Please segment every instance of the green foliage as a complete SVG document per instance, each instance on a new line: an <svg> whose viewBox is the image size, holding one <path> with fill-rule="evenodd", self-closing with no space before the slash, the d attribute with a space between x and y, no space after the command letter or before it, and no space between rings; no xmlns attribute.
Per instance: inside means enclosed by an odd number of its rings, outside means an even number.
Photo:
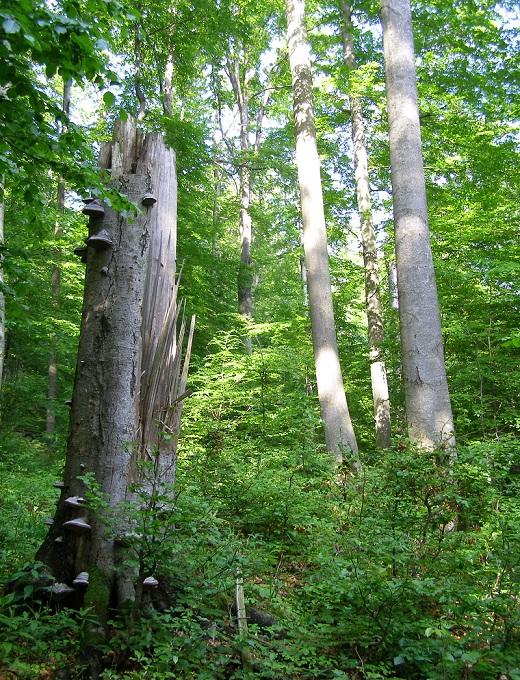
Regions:
<svg viewBox="0 0 520 680"><path fill-rule="evenodd" d="M0 173L6 177L6 245L2 248L7 337L0 448L0 550L2 582L32 559L44 535L43 516L52 515L67 425L81 306L82 266L71 254L86 234L84 217L54 208L57 176L65 176L70 186L105 194L85 141L105 139L121 102L129 112L135 107L133 34L137 20L143 31L142 76L148 106L143 128L164 132L178 155L178 259L187 311L198 316L189 398L185 402L175 489L149 496L145 487L132 489L139 501L111 511L94 480L88 479L90 506L106 515L106 530L116 536L121 524L133 526L127 561L139 578L154 574L160 582L153 604L137 612L111 612L107 640L92 641L93 612L52 611L36 604L29 581L18 600L7 594L0 602L0 671L33 679L68 669L72 678L84 672L80 649L87 637L103 656L103 678L272 678L294 680L339 678L520 679L520 575L518 446L511 436L518 432L518 344L517 140L514 129L517 56L502 9L514 3L414 1L423 138L433 246L443 318L447 363L459 445L453 468L437 453L418 453L404 439L397 314L390 309L385 267L380 266L385 310L385 352L391 390L395 447L384 453L375 451L361 260L355 217L348 102L352 92L363 98L378 235L386 260L392 259L388 152L380 36L375 23L376 2L353 2L359 68L348 73L343 64L335 3L309 3L316 78L315 96L340 354L364 467L359 477L332 468L323 447L315 387L309 317L301 275L301 245L288 68L283 59L272 75L272 92L260 153L243 158L215 140L216 116L212 76L231 54L241 53L241 77L251 68L251 118L258 112L262 84L259 72L283 22L281 3L165 1L134 10L111 1L41 3L23 0L0 9ZM71 124L61 136L58 90L66 78L105 86L118 79L108 65L111 49L124 67L123 87L103 94L106 117L89 131ZM252 175L254 324L236 314L239 267L237 179L242 162L249 162ZM233 611L236 569L243 573L246 603L276 617L275 626L250 625L248 638L239 638ZM43 434L47 395L47 366L50 349L58 355L57 433L51 440ZM170 55L174 63L173 116L163 116L160 76ZM90 601L109 599L102 579L93 574ZM53 299L49 279L56 264L62 273L59 305ZM252 338L253 353L244 353L243 336ZM231 91L221 90L222 103L231 107ZM54 237L56 221L64 231L58 242ZM115 206L127 209L117 196L108 196Z"/></svg>

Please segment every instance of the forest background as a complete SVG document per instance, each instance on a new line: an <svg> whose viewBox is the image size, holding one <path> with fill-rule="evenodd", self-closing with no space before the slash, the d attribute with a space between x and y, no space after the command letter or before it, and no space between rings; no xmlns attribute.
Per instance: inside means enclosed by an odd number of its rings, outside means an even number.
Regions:
<svg viewBox="0 0 520 680"><path fill-rule="evenodd" d="M393 219L381 34L375 1L352 2L357 68L349 70L343 60L340 7L331 2L308 3L307 20L313 51L314 97L328 233L334 307L340 356L363 469L356 477L346 467L338 477L325 450L317 400L302 249L289 68L284 40L284 8L279 2L164 0L149 6L104 0L45 3L22 0L0 6L0 174L3 178L2 306L6 322L1 393L0 492L1 577L5 582L34 558L59 493L52 486L63 465L80 321L84 266L74 254L87 232L80 197L92 191L122 210L128 207L105 186L94 161L101 142L109 140L115 119L140 112L144 129L162 131L176 152L178 181L178 265L182 265L181 293L197 324L178 460L174 516L168 541L152 540L161 517L148 518L149 561L160 566L170 588L169 606L131 622L114 618L111 638L103 644L104 677L427 678L520 678L519 393L518 106L518 9L515 2L418 0L413 3L421 121L432 245L442 317L445 357L457 437L457 460L447 473L436 452L419 454L407 439L400 371L399 326L393 287ZM36 606L32 584L19 600L5 594L1 607L0 668L14 677L80 677L84 663L79 650L95 615ZM392 409L393 447L378 449L374 429L359 223L356 208L350 124L352 96L361 98L365 119L385 327L384 347ZM251 173L252 313L239 313L237 291L243 271L239 236L240 176L244 166ZM275 625L251 624L246 638L236 630L232 608L238 567L242 575L247 604L272 615ZM241 145L233 67L250 93L248 149ZM63 88L71 80L71 118L62 113ZM458 531L447 531L456 506L460 517ZM58 186L65 186L65 203L60 205Z"/></svg>

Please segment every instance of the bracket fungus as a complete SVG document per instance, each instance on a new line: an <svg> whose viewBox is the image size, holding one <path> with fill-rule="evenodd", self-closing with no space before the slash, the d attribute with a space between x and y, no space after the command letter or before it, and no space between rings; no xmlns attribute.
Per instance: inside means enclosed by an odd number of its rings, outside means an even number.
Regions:
<svg viewBox="0 0 520 680"><path fill-rule="evenodd" d="M46 517L44 520L44 524L47 526L52 526L54 523L54 519L50 517Z"/></svg>
<svg viewBox="0 0 520 680"><path fill-rule="evenodd" d="M143 584L142 584L144 588L148 588L152 589L157 588L159 584L158 580L154 577L153 576L149 576L143 580Z"/></svg>
<svg viewBox="0 0 520 680"><path fill-rule="evenodd" d="M87 248L84 246L78 246L73 251L75 255L79 257L82 263L86 263L87 261Z"/></svg>
<svg viewBox="0 0 520 680"><path fill-rule="evenodd" d="M58 544L62 544L64 541L63 536L59 536L54 539L54 543Z"/></svg>
<svg viewBox="0 0 520 680"><path fill-rule="evenodd" d="M59 489L64 488L65 484L62 480L57 480L53 483L53 487Z"/></svg>
<svg viewBox="0 0 520 680"><path fill-rule="evenodd" d="M89 576L88 572L80 572L73 581L73 586L80 587L88 587L89 583Z"/></svg>
<svg viewBox="0 0 520 680"><path fill-rule="evenodd" d="M84 200L85 206L82 212L90 217L100 217L104 215L105 211L103 206L99 200L94 198L88 198Z"/></svg>
<svg viewBox="0 0 520 680"><path fill-rule="evenodd" d="M81 508L85 506L86 502L85 498L78 496L69 496L64 502L65 505L69 507L77 508Z"/></svg>
<svg viewBox="0 0 520 680"><path fill-rule="evenodd" d="M105 229L101 229L98 233L94 234L87 239L87 245L94 248L97 251L101 251L112 247L113 243L112 239L109 233Z"/></svg>
<svg viewBox="0 0 520 680"><path fill-rule="evenodd" d="M63 523L63 527L77 534L85 534L91 532L91 526L87 523L86 518L82 517L78 517L80 518L73 519Z"/></svg>
<svg viewBox="0 0 520 680"><path fill-rule="evenodd" d="M154 205L157 201L157 200L153 193L149 192L148 192L143 195L141 202L144 207L150 207Z"/></svg>
<svg viewBox="0 0 520 680"><path fill-rule="evenodd" d="M57 601L61 600L74 593L75 591L73 588L64 583L56 582L51 586L49 591L52 599Z"/></svg>

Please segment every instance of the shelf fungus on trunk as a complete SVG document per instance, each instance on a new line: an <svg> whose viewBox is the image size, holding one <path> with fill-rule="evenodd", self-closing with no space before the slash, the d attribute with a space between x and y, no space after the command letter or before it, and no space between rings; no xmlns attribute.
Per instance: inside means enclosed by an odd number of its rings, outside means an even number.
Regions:
<svg viewBox="0 0 520 680"><path fill-rule="evenodd" d="M148 576L150 577L146 577L143 581L143 588L148 589L153 589L157 588L159 584L158 580L154 577L152 576Z"/></svg>
<svg viewBox="0 0 520 680"><path fill-rule="evenodd" d="M50 594L52 600L57 601L62 600L71 595L75 593L75 589L71 587L64 583L56 582L51 586L49 590Z"/></svg>
<svg viewBox="0 0 520 680"><path fill-rule="evenodd" d="M73 581L73 586L77 587L84 588L88 587L89 583L89 576L88 572L80 572Z"/></svg>
<svg viewBox="0 0 520 680"><path fill-rule="evenodd" d="M84 201L86 205L83 209L83 214L96 218L104 215L105 211L104 207L99 200L93 198L89 198Z"/></svg>
<svg viewBox="0 0 520 680"><path fill-rule="evenodd" d="M63 525L64 528L77 534L88 534L91 530L91 526L87 522L85 517L80 517L64 522Z"/></svg>
<svg viewBox="0 0 520 680"><path fill-rule="evenodd" d="M71 496L64 500L64 505L68 507L75 508L81 508L85 507L86 501L86 499L80 496Z"/></svg>
<svg viewBox="0 0 520 680"><path fill-rule="evenodd" d="M113 241L110 235L107 230L103 229L89 237L86 242L88 246L94 248L94 250L99 251L105 250L113 246Z"/></svg>
<svg viewBox="0 0 520 680"><path fill-rule="evenodd" d="M141 202L144 207L150 207L154 205L157 201L157 200L153 193L149 192L148 192L143 195Z"/></svg>
<svg viewBox="0 0 520 680"><path fill-rule="evenodd" d="M87 261L87 247L85 246L79 246L74 249L74 254L80 258L81 262L85 264Z"/></svg>

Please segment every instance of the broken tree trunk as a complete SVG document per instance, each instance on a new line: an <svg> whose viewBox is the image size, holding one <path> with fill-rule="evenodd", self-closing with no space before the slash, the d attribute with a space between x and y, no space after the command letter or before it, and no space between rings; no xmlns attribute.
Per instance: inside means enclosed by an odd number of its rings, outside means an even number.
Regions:
<svg viewBox="0 0 520 680"><path fill-rule="evenodd" d="M89 572L90 580L84 601L93 607L103 622L110 606L118 607L135 596L136 576L114 568L117 562L115 537L126 531L125 504L133 501L132 483L142 481L140 461L152 459L153 480L145 473L145 488L153 488L174 480L176 436L162 446L161 435L164 427L174 428L178 423L181 404L179 390L185 390L189 349L183 366L181 362L182 336L178 337L177 286L175 282L176 196L175 156L158 134L141 135L133 119L116 123L113 142L102 149L100 165L110 170L113 186L141 209L131 221L97 202L88 203L84 211L90 215L86 277L81 329L63 487L54 522L37 557L47 563L61 582L70 583L79 572ZM70 505L70 497L83 497L87 490L83 475L89 475L97 483L105 506Z"/></svg>

